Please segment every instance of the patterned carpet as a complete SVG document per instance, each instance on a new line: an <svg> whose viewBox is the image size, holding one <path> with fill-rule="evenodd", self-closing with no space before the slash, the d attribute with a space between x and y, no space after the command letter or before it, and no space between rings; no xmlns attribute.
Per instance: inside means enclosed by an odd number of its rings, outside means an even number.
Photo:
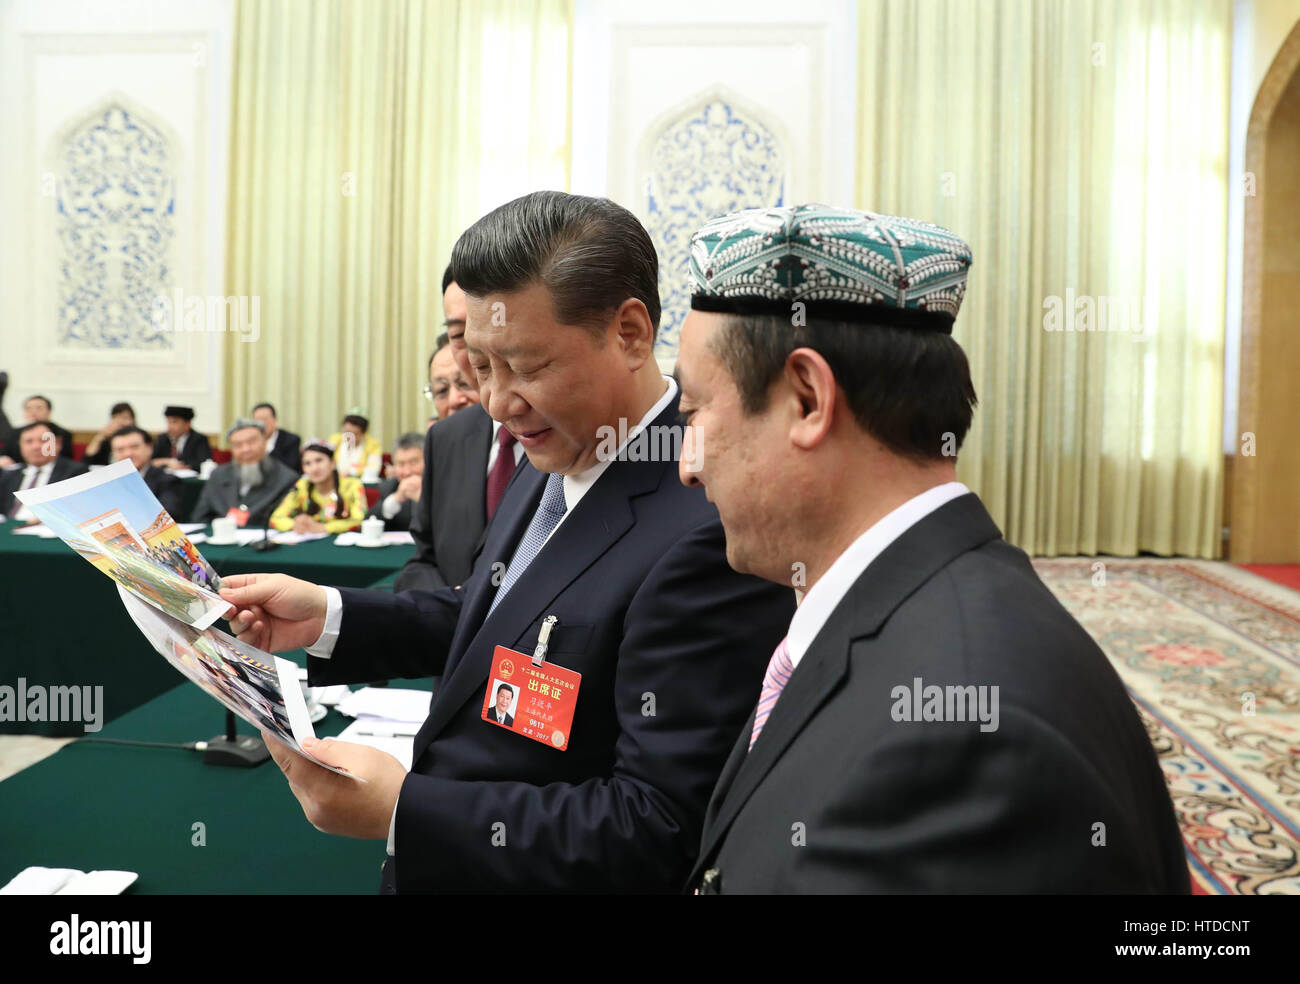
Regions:
<svg viewBox="0 0 1300 984"><path fill-rule="evenodd" d="M1224 563L1182 560L1087 559L1037 559L1034 566L1053 592L1100 644L1128 687L1160 758L1187 847L1195 891L1206 894L1300 894L1300 593Z"/></svg>

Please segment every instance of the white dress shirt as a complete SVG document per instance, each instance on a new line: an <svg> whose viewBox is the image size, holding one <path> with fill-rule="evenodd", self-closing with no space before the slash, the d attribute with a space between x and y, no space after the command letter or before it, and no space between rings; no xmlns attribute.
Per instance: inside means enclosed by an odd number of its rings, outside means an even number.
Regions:
<svg viewBox="0 0 1300 984"><path fill-rule="evenodd" d="M499 432L502 425L499 421L492 420L492 438L489 448L486 470L486 474L490 475L499 456L500 446L498 442ZM511 446L516 467L524 453L524 447L516 440Z"/></svg>
<svg viewBox="0 0 1300 984"><path fill-rule="evenodd" d="M879 520L853 542L832 564L806 594L793 616L787 636L787 651L792 665L797 666L827 621L853 585L874 560L892 543L919 521L946 503L971 491L963 484L955 481L933 487L909 500Z"/></svg>
<svg viewBox="0 0 1300 984"><path fill-rule="evenodd" d="M47 464L40 466L25 465L23 469L22 476L19 485L19 490L39 488L49 483L55 461L51 460ZM18 522L33 522L38 518L23 504L14 512L13 519Z"/></svg>

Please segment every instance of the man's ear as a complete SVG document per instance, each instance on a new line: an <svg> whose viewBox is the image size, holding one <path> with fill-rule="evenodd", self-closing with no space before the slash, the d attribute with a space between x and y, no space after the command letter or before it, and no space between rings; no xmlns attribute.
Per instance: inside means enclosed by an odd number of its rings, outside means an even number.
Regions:
<svg viewBox="0 0 1300 984"><path fill-rule="evenodd" d="M809 451L818 446L829 434L833 423L837 389L833 373L828 363L820 354L809 348L797 348L788 356L783 373L783 379L795 412L790 428L790 437L795 446Z"/></svg>
<svg viewBox="0 0 1300 984"><path fill-rule="evenodd" d="M617 341L628 362L629 369L635 371L653 356L655 329L646 306L640 299L628 298L620 305L613 318L613 324Z"/></svg>

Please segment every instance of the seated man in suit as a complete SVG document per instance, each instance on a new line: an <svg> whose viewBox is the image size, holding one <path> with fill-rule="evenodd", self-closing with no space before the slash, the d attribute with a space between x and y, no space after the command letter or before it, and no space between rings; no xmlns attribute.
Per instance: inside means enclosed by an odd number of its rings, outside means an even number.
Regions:
<svg viewBox="0 0 1300 984"><path fill-rule="evenodd" d="M364 785L321 768L273 741L268 744L312 823L324 831L389 842L383 886L401 892L670 891L690 870L708 791L757 694L763 664L793 611L793 591L729 570L718 515L699 489L687 489L675 479L681 432L676 422L677 385L659 371L652 351L659 315L657 257L649 235L631 213L607 200L540 191L503 205L465 231L452 253L456 280L469 295L466 339L483 403L524 446L527 456L496 511L473 574L462 587L400 593L322 588L278 574L227 577L222 597L235 606L231 624L241 639L268 650L309 646L311 683L444 674L427 719L414 742L412 770L377 749L331 740L310 745L314 754L368 780ZM552 682L567 678L574 716L532 736L489 719L493 679L521 681L534 667ZM656 436L654 455L621 453L609 434ZM530 705L536 721L557 711Z"/></svg>
<svg viewBox="0 0 1300 984"><path fill-rule="evenodd" d="M525 451L506 427L493 420L481 406L465 350L466 294L454 280L449 265L443 277L443 306L447 341L446 349L457 369L449 381L458 395L471 402L426 430L421 495L413 514L410 529L418 550L400 571L394 585L398 591L460 585L468 578L489 518L494 511ZM437 369L436 360L431 360L429 398L437 402L432 375Z"/></svg>
<svg viewBox="0 0 1300 984"><path fill-rule="evenodd" d="M183 521L180 512L182 507L183 489L181 480L163 469L153 466L150 461L151 447L149 435L139 427L126 426L113 433L106 443L109 447L114 461L130 459L140 473L146 485L171 517L178 522Z"/></svg>
<svg viewBox="0 0 1300 984"><path fill-rule="evenodd" d="M249 417L262 423L266 440L266 453L295 471L301 473L301 440L299 435L278 427L278 417L274 406L266 401L253 407Z"/></svg>
<svg viewBox="0 0 1300 984"><path fill-rule="evenodd" d="M955 479L955 454L971 423L975 397L965 356L951 335L972 255L963 240L930 223L821 206L754 209L707 222L691 242L692 311L684 324L678 368L689 431L680 478L691 487L706 486L722 517L731 566L782 583L806 587L806 595L771 658L760 698L713 792L691 888L734 893L1007 892L1188 892L1187 864L1165 781L1137 712L1106 656L1040 581L1025 554L1006 543L977 497Z"/></svg>
<svg viewBox="0 0 1300 984"><path fill-rule="evenodd" d="M111 407L109 421L95 434L87 445L82 461L88 465L107 465L118 459L113 456L110 446L111 436L124 428L132 428L136 426L134 410L130 403L118 402ZM141 431L145 438L147 445L152 446L153 438L145 432Z"/></svg>
<svg viewBox="0 0 1300 984"><path fill-rule="evenodd" d="M61 456L61 440L50 424L44 421L29 423L17 431L18 450L24 463L24 467L8 469L0 475L0 514L11 520L24 523L35 523L40 521L17 500L15 492L39 487L86 473L87 466Z"/></svg>
<svg viewBox="0 0 1300 984"><path fill-rule="evenodd" d="M209 442L205 435L192 429L192 423L195 413L191 407L181 406L169 406L165 408L166 428L165 433L159 435L154 444L152 463L157 467L174 470L189 469L198 471L203 462L212 458Z"/></svg>
<svg viewBox="0 0 1300 984"><path fill-rule="evenodd" d="M418 506L421 491L424 460L424 437L418 433L410 432L398 438L393 451L393 476L383 481L379 488L379 499L369 513L369 517L383 519L387 531L409 531L413 509Z"/></svg>
<svg viewBox="0 0 1300 984"><path fill-rule="evenodd" d="M59 456L75 460L74 440L71 432L51 421L52 403L46 396L34 395L25 400L23 407L25 423L44 422L59 439ZM0 448L0 466L7 467L23 459L18 442L18 435L22 429L12 430L6 446Z"/></svg>
<svg viewBox="0 0 1300 984"><path fill-rule="evenodd" d="M248 418L242 418L235 421L227 433L233 459L214 470L205 485L190 522L210 523L213 518L232 515L240 526L267 526L272 512L298 480L299 474L265 453L265 443L261 423Z"/></svg>

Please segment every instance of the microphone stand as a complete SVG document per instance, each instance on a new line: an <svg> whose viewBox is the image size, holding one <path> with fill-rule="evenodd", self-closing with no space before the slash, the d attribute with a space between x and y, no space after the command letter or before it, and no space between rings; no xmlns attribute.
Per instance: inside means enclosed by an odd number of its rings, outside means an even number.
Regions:
<svg viewBox="0 0 1300 984"><path fill-rule="evenodd" d="M203 764L252 768L267 760L270 756L269 750L259 736L236 736L236 718L234 712L226 709L226 734L216 736L208 741L204 753Z"/></svg>

